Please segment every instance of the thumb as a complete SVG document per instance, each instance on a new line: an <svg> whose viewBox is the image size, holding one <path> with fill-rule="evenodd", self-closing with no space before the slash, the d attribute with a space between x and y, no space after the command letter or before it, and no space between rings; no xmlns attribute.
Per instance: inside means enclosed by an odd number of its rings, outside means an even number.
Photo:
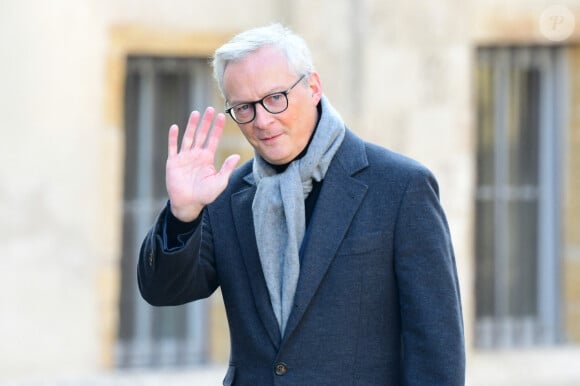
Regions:
<svg viewBox="0 0 580 386"><path fill-rule="evenodd" d="M229 178L236 166L240 159L240 155L236 154L227 157L222 166L219 172L220 175L227 179L229 179Z"/></svg>

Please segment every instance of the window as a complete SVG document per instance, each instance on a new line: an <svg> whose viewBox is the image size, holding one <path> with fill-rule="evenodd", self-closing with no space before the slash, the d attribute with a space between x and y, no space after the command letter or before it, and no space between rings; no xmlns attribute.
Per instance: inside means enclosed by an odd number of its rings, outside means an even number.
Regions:
<svg viewBox="0 0 580 386"><path fill-rule="evenodd" d="M125 110L125 165L123 219L120 315L119 335L116 359L119 367L157 367L187 365L198 363L207 359L207 303L202 301L184 306L156 308L150 306L143 300L138 292L136 277L136 266L139 249L143 238L167 200L167 195L164 183L168 128L173 123L177 123L183 133L189 113L194 109L202 110L209 105L216 105L215 92L207 59L139 57L129 57L126 65Z"/></svg>
<svg viewBox="0 0 580 386"><path fill-rule="evenodd" d="M558 47L488 47L477 50L477 179L476 202L476 345L483 348L496 347L515 347L556 343L560 337L559 255L559 218L562 112L564 85L564 64L563 49Z"/></svg>

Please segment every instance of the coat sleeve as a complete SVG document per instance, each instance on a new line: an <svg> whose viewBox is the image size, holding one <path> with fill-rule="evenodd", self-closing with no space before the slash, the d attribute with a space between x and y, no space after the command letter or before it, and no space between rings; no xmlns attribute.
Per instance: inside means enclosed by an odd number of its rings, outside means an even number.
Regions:
<svg viewBox="0 0 580 386"><path fill-rule="evenodd" d="M447 221L439 200L438 184L432 174L424 168L420 168L418 172L410 179L402 199L397 218L395 234L395 267L398 283L401 314L403 353L402 365L404 385L464 385L465 375L465 348L461 301L455 259Z"/></svg>
<svg viewBox="0 0 580 386"><path fill-rule="evenodd" d="M140 251L137 269L138 284L141 295L150 304L156 306L163 306L178 305L210 296L218 286L213 249L213 241L209 219L204 209L201 219L195 223L191 232L176 237L172 235L171 239L177 239L181 241L176 245L168 245L167 241L166 226L168 206L166 207L158 217L155 223L144 239Z"/></svg>

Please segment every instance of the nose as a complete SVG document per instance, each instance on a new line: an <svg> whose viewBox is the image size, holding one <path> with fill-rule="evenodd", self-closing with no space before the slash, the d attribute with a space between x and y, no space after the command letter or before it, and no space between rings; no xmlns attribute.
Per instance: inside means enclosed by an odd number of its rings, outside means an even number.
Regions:
<svg viewBox="0 0 580 386"><path fill-rule="evenodd" d="M262 128L266 128L268 124L268 123L272 121L272 114L265 109L260 103L256 103L255 106L255 117L253 122L255 127L259 129Z"/></svg>

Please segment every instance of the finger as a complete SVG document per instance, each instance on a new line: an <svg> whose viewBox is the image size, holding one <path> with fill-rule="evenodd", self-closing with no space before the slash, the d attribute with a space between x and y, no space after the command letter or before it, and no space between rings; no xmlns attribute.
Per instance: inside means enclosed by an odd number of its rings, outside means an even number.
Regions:
<svg viewBox="0 0 580 386"><path fill-rule="evenodd" d="M199 119L200 113L197 111L193 111L190 115L188 122L182 141L180 150L185 151L189 150L194 144L196 133L196 129Z"/></svg>
<svg viewBox="0 0 580 386"><path fill-rule="evenodd" d="M215 113L215 109L212 107L207 107L205 111L196 131L195 140L194 146L204 147L206 140L214 119Z"/></svg>
<svg viewBox="0 0 580 386"><path fill-rule="evenodd" d="M208 138L206 146L208 150L214 153L216 152L218 145L222 135L225 124L226 118L224 114L220 113L216 117L214 125Z"/></svg>
<svg viewBox="0 0 580 386"><path fill-rule="evenodd" d="M177 146L179 130L178 125L172 124L169 130L168 137L168 156L171 157L176 155L177 153Z"/></svg>

